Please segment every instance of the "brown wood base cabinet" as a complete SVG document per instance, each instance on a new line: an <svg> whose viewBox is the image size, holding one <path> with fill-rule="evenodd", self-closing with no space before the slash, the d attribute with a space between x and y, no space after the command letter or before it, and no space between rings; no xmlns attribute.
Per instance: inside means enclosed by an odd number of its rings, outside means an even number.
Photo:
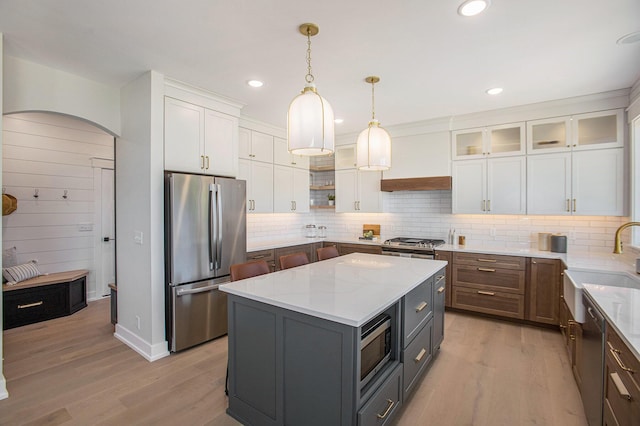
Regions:
<svg viewBox="0 0 640 426"><path fill-rule="evenodd" d="M559 325L559 304L561 280L561 261L556 259L536 258L530 258L529 278L527 287L528 299L528 312L527 319L535 322L555 325Z"/></svg>
<svg viewBox="0 0 640 426"><path fill-rule="evenodd" d="M603 409L604 424L608 426L623 426L640 425L640 363L608 322L606 326L605 355L604 410Z"/></svg>

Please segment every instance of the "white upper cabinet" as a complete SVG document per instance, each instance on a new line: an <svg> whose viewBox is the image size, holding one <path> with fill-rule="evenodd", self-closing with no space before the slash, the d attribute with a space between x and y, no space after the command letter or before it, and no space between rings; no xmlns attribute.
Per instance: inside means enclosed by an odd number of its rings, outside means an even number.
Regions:
<svg viewBox="0 0 640 426"><path fill-rule="evenodd" d="M484 160L476 160L458 161L453 163L452 213L464 213L481 214L485 213L494 214L526 214L526 159L523 155L519 157L499 158Z"/></svg>
<svg viewBox="0 0 640 426"><path fill-rule="evenodd" d="M446 176L451 176L451 162L450 135L448 131L398 137L392 137L392 157L391 168L383 173L383 179L393 179L427 177Z"/></svg>
<svg viewBox="0 0 640 426"><path fill-rule="evenodd" d="M274 194L274 212L279 213L287 213L291 212L300 213L304 213L309 212L309 173L302 169L279 165L274 165L274 173L273 184L275 189Z"/></svg>
<svg viewBox="0 0 640 426"><path fill-rule="evenodd" d="M372 171L361 171L354 169L346 169L335 171L335 208L336 212L378 212L382 211L382 195L380 188L381 173Z"/></svg>
<svg viewBox="0 0 640 426"><path fill-rule="evenodd" d="M239 157L245 159L264 162L273 163L273 146L274 140L273 136L258 132L243 128L239 128Z"/></svg>
<svg viewBox="0 0 640 426"><path fill-rule="evenodd" d="M273 161L275 165L280 165L309 170L309 157L302 156L291 154L288 150L288 145L286 139L274 137L273 142Z"/></svg>
<svg viewBox="0 0 640 426"><path fill-rule="evenodd" d="M272 163L268 163L243 159L239 159L239 168L238 179L246 180L246 205L247 213L272 213L274 210L274 167Z"/></svg>
<svg viewBox="0 0 640 426"><path fill-rule="evenodd" d="M356 160L356 144L351 145L335 146L335 170L355 169L357 165Z"/></svg>
<svg viewBox="0 0 640 426"><path fill-rule="evenodd" d="M164 145L165 169L173 171L197 173L235 177L238 169L238 118L172 98L165 97L165 124Z"/></svg>
<svg viewBox="0 0 640 426"><path fill-rule="evenodd" d="M584 114L531 121L527 122L527 154L539 154L555 152L615 148L624 146L624 110L618 109Z"/></svg>
<svg viewBox="0 0 640 426"><path fill-rule="evenodd" d="M595 215L618 216L624 215L624 148L617 149L587 150L580 152L537 155L528 157L527 180L527 205L529 214L563 215Z"/></svg>
<svg viewBox="0 0 640 426"><path fill-rule="evenodd" d="M525 123L514 123L511 124L453 131L452 134L452 158L455 160L462 160L478 158L511 156L522 155L525 153Z"/></svg>

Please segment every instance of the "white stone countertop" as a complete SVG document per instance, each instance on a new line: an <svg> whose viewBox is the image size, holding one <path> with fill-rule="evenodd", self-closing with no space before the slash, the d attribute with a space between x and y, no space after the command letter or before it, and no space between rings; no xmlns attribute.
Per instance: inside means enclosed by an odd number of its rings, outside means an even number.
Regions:
<svg viewBox="0 0 640 426"><path fill-rule="evenodd" d="M640 286L636 287L610 286L583 283L584 287L588 294L596 303L609 322L638 359L640 359Z"/></svg>
<svg viewBox="0 0 640 426"><path fill-rule="evenodd" d="M447 262L432 260L415 259L357 253L346 255L223 285L218 288L224 292L287 309L355 327L360 327L379 313L399 300L410 291L445 266Z"/></svg>

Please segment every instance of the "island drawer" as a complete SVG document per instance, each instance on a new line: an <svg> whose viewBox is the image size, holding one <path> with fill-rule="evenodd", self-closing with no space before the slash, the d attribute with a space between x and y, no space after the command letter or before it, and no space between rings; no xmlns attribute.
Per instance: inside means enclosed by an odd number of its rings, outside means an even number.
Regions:
<svg viewBox="0 0 640 426"><path fill-rule="evenodd" d="M509 269L522 270L524 271L527 258L519 256L513 256L497 255L477 253L468 253L456 252L454 255L454 265L468 265L492 268Z"/></svg>
<svg viewBox="0 0 640 426"><path fill-rule="evenodd" d="M452 307L456 308L519 319L524 319L524 295L510 293L481 290L467 287L462 287L453 285L453 290Z"/></svg>
<svg viewBox="0 0 640 426"><path fill-rule="evenodd" d="M403 390L405 399L419 381L418 379L429 364L433 355L432 329L434 320L430 319L424 327L420 331L416 337L402 353L402 359L404 368L403 381Z"/></svg>
<svg viewBox="0 0 640 426"><path fill-rule="evenodd" d="M507 269L484 265L483 266L461 265L456 264L453 269L454 273L453 282L454 285L461 285L487 291L509 292L520 294L524 294L525 290L525 270Z"/></svg>
<svg viewBox="0 0 640 426"><path fill-rule="evenodd" d="M608 409L619 425L636 424L640 416L640 361L615 331L609 322L607 323L606 330L605 353L605 383L604 387L605 417Z"/></svg>
<svg viewBox="0 0 640 426"><path fill-rule="evenodd" d="M358 426L383 426L391 423L391 420L399 410L401 403L402 381L402 365L398 365L391 374L380 387L358 412Z"/></svg>
<svg viewBox="0 0 640 426"><path fill-rule="evenodd" d="M406 347L413 338L417 335L424 324L432 316L433 310L432 298L433 292L433 277L431 277L409 292L403 299L403 309L404 313L403 326L403 347Z"/></svg>

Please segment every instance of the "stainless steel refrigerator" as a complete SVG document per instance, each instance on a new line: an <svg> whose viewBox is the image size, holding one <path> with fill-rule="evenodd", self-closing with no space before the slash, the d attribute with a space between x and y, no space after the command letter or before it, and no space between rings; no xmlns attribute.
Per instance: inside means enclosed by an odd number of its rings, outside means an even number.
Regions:
<svg viewBox="0 0 640 426"><path fill-rule="evenodd" d="M220 284L229 281L230 264L245 262L246 256L246 182L242 180L171 172L165 172L165 233L166 331L171 351L175 352L221 336L227 333L227 306L226 295L217 289Z"/></svg>

